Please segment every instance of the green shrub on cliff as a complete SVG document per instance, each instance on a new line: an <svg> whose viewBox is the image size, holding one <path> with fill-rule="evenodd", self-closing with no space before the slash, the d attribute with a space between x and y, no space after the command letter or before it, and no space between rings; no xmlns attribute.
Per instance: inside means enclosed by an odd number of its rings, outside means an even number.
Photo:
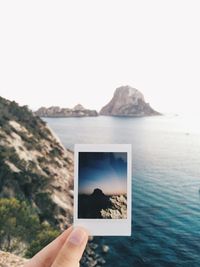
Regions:
<svg viewBox="0 0 200 267"><path fill-rule="evenodd" d="M39 219L37 215L27 202L18 200L14 198L6 199L8 198L2 198L0 201L0 249L11 252L17 249L19 242L30 242L38 231L40 227Z"/></svg>
<svg viewBox="0 0 200 267"><path fill-rule="evenodd" d="M0 249L6 251L11 252L16 251L19 253L23 252L24 248L20 251L19 243L21 244L25 244L27 248L25 254L27 257L31 257L45 246L59 235L59 231L51 226L46 222L41 223L38 215L33 207L25 201L21 201L15 198L2 198L0 201Z"/></svg>
<svg viewBox="0 0 200 267"><path fill-rule="evenodd" d="M30 244L30 245L27 250L25 254L26 257L29 258L33 256L46 246L51 242L58 236L60 232L57 230L52 228L49 224L43 223L41 226L41 230L36 234L35 238Z"/></svg>
<svg viewBox="0 0 200 267"><path fill-rule="evenodd" d="M16 194L14 194L17 198L24 199L35 199L35 194L45 189L51 178L50 176L48 177L38 174L34 171L36 168L36 164L32 161L27 162L19 157L14 148L2 146L0 144L0 197L6 197L10 196L5 193L5 188L11 190ZM5 162L7 160L15 165L20 171L18 172L13 172L8 166Z"/></svg>

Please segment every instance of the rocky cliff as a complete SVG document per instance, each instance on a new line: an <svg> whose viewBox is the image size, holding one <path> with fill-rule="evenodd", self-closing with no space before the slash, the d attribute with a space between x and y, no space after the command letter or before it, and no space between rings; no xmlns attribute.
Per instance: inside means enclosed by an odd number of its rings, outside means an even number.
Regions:
<svg viewBox="0 0 200 267"><path fill-rule="evenodd" d="M100 115L113 116L131 116L140 117L144 116L161 115L160 113L156 111L147 103L145 101L143 94L138 90L129 86L121 86L115 90L113 97L109 103L101 109L100 114Z"/></svg>
<svg viewBox="0 0 200 267"><path fill-rule="evenodd" d="M16 102L7 100L0 97L0 199L1 203L0 208L0 213L5 215L7 211L10 214L0 219L0 249L5 248L8 252L12 246L12 251L22 256L29 245L29 241L33 240L32 252L27 255L32 255L39 241L35 236L38 230L42 246L51 241L57 230L61 231L72 223L73 207L73 153L63 147L59 140L41 119L33 114L26 106L20 107ZM97 245L92 242L89 245L83 258L82 266L100 266L104 261L95 250ZM24 234L22 229L26 229L26 222L30 229L29 235ZM0 257L8 257L12 258L12 255L0 253ZM24 217L23 220L16 212L16 207ZM32 226L29 225L29 219L34 222ZM12 226L6 228L5 221ZM9 266L21 266L17 263ZM27 213L30 218L25 217ZM8 216L12 216L9 221ZM47 239L45 234L48 233Z"/></svg>
<svg viewBox="0 0 200 267"><path fill-rule="evenodd" d="M52 220L63 229L72 221L72 197L70 193L73 187L73 154L69 150L65 149L56 137L41 119L33 115L31 111L26 107L19 107L16 103L0 98L0 181L0 197L18 197L28 199L38 210L40 214L49 214L48 220ZM47 203L44 203L46 198Z"/></svg>
<svg viewBox="0 0 200 267"><path fill-rule="evenodd" d="M98 116L98 114L96 110L92 110L86 109L81 105L79 104L72 108L73 109L67 108L61 108L57 106L53 106L48 108L42 107L38 109L35 113L37 116L44 117L81 117L94 116Z"/></svg>

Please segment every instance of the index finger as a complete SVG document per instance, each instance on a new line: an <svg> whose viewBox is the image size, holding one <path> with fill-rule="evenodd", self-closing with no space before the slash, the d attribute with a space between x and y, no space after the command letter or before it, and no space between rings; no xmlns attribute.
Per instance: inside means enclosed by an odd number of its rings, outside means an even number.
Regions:
<svg viewBox="0 0 200 267"><path fill-rule="evenodd" d="M75 227L68 237L66 241L58 254L52 266L53 267L77 267L81 258L87 243L88 239L88 234L86 230L84 228L80 227Z"/></svg>
<svg viewBox="0 0 200 267"><path fill-rule="evenodd" d="M26 263L24 267L50 267L55 259L58 253L62 247L64 243L73 229L74 228L70 227L59 236L57 238L44 248L31 259L31 260Z"/></svg>

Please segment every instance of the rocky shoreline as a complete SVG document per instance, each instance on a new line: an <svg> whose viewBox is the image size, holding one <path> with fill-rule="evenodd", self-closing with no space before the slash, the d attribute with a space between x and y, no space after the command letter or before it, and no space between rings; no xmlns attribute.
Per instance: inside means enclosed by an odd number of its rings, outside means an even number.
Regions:
<svg viewBox="0 0 200 267"><path fill-rule="evenodd" d="M81 267L98 267L102 266L106 263L105 254L108 254L109 248L107 245L100 245L96 243L93 237L91 237L88 243L88 245L84 254L81 260ZM104 253L104 256L101 255L103 255Z"/></svg>

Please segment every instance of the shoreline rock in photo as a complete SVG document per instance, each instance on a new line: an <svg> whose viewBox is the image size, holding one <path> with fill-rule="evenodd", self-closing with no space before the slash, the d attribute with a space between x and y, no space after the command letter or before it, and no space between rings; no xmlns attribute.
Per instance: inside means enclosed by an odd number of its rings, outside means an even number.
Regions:
<svg viewBox="0 0 200 267"><path fill-rule="evenodd" d="M97 188L96 188L91 195L80 194L78 197L78 218L82 218L107 219L123 219L127 218L127 199L126 195L115 195L109 196L105 195L101 189Z"/></svg>
<svg viewBox="0 0 200 267"><path fill-rule="evenodd" d="M111 196L110 199L111 203L112 203L110 208L104 209L101 210L101 214L102 218L107 219L126 219L127 217L127 196L125 195L114 195L116 196Z"/></svg>

